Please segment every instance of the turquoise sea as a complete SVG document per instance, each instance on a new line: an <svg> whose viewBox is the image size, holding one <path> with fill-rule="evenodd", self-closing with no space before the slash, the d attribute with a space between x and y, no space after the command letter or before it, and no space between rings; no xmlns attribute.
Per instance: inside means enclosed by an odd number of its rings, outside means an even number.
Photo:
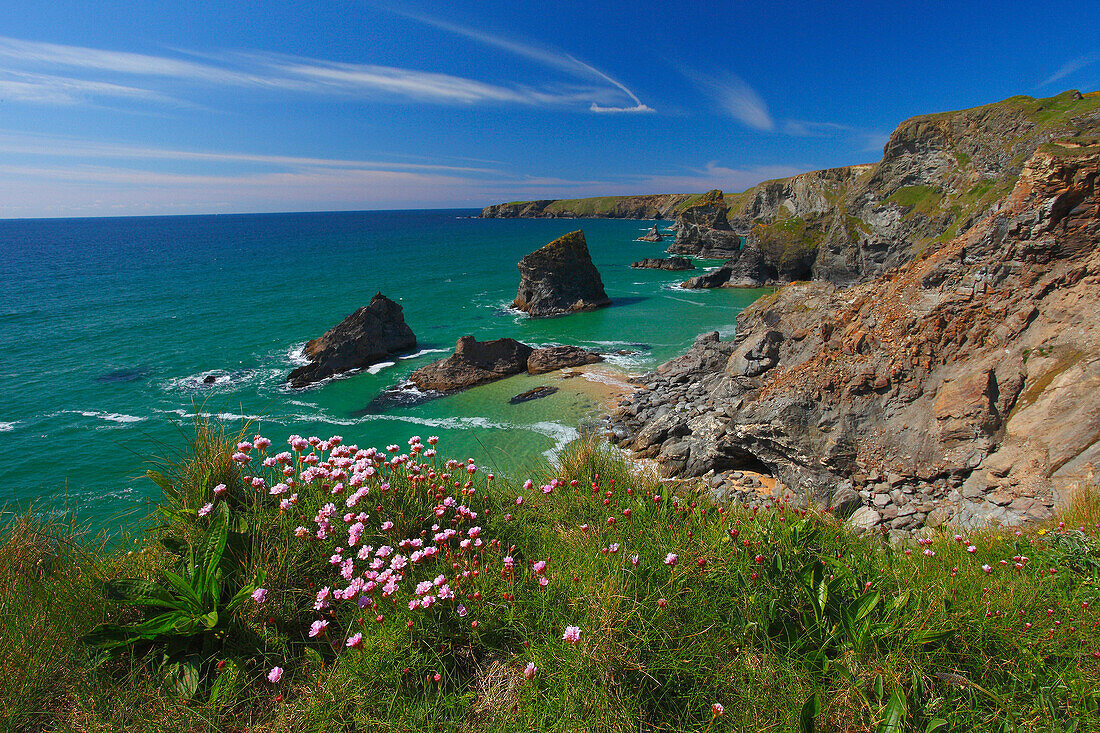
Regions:
<svg viewBox="0 0 1100 733"><path fill-rule="evenodd" d="M688 291L677 288L685 273L629 269L631 261L664 253L665 244L634 241L652 222L607 220L502 220L469 218L475 210L375 212L0 221L0 506L74 509L95 527L111 527L146 515L159 490L144 475L150 457L181 449L190 418L198 411L216 414L233 424L252 418L264 434L279 442L291 434L339 436L363 446L406 442L410 435L440 435L442 457L473 457L501 472L517 472L575 436L579 424L599 413L601 384L648 370L683 351L701 331L716 330L731 336L736 315L759 291ZM372 401L418 367L452 352L456 339L467 333L482 339L510 336L532 344L563 343L613 351L630 350L584 378L521 376L421 404L370 408ZM419 343L418 353L301 392L282 386L305 341L322 334L378 291L400 302ZM517 260L550 240L581 227L614 306L598 312L534 321L506 309L518 286ZM551 381L562 389L548 397L515 406L507 398Z"/></svg>

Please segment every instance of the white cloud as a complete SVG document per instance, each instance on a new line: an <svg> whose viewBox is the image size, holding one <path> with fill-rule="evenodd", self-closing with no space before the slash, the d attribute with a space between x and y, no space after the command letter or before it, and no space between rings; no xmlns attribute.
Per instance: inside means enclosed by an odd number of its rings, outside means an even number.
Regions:
<svg viewBox="0 0 1100 733"><path fill-rule="evenodd" d="M1040 86L1047 86L1088 66L1100 61L1100 54L1093 53L1078 57L1066 63L1045 80L1040 83Z"/></svg>
<svg viewBox="0 0 1100 733"><path fill-rule="evenodd" d="M709 76L685 69L684 73L719 105L720 109L751 128L770 132L776 126L766 104L757 92L741 78L731 73L726 73Z"/></svg>

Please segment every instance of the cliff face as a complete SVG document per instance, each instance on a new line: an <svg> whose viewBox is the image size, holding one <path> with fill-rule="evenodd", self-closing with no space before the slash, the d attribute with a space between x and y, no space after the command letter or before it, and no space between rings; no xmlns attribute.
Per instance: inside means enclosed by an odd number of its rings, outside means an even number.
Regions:
<svg viewBox="0 0 1100 733"><path fill-rule="evenodd" d="M610 196L579 199L526 201L492 205L482 209L481 218L612 218L635 219L672 219L686 205L699 198L699 194L659 194L634 196Z"/></svg>
<svg viewBox="0 0 1100 733"><path fill-rule="evenodd" d="M728 228L746 238L741 249L731 254L731 286L752 286L814 278L848 286L907 262L926 247L962 234L993 209L1012 188L1026 160L1045 142L1087 131L1100 121L1100 97L1071 91L1045 100L1020 97L968 110L921 116L905 121L891 134L880 163L825 170L763 183L740 195L721 197ZM707 246L705 232L681 219L676 240L669 252L725 257Z"/></svg>
<svg viewBox="0 0 1100 733"><path fill-rule="evenodd" d="M768 472L808 499L849 512L860 526L884 532L902 532L951 520L967 525L989 522L1011 523L1047 517L1059 494L1076 481L1086 480L1100 451L1100 138L1079 137L1059 144L1042 144L1027 163L1015 168L1023 143L1007 143L1001 151L973 140L967 171L942 154L943 129L934 117L899 129L887 149L926 151L888 155L891 164L860 175L858 190L883 192L934 178L956 192L971 177L996 169L1015 180L1013 190L956 239L930 242L907 264L885 276L843 289L824 281L792 284L758 301L738 317L736 340L722 343L715 334L701 337L690 351L662 367L613 417L613 426L625 446L657 459L669 474L708 475L720 494L738 491L729 473L741 468ZM901 251L885 246L879 268L902 256Z"/></svg>

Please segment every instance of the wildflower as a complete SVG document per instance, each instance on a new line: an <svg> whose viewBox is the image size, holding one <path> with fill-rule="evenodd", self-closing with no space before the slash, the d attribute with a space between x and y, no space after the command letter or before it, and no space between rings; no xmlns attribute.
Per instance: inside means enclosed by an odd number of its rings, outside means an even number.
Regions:
<svg viewBox="0 0 1100 733"><path fill-rule="evenodd" d="M316 620L311 625L309 633L309 637L312 638L322 635L325 631L329 621L321 620Z"/></svg>
<svg viewBox="0 0 1100 733"><path fill-rule="evenodd" d="M580 635L581 631L579 627L575 626L568 626L565 630L562 639L572 644L578 643L580 639Z"/></svg>
<svg viewBox="0 0 1100 733"><path fill-rule="evenodd" d="M222 496L227 490L227 486L224 484L219 484L213 488L213 492L215 496Z"/></svg>
<svg viewBox="0 0 1100 733"><path fill-rule="evenodd" d="M362 643L362 634L357 632L357 633L348 638L346 642L346 646L350 648L355 648L359 647Z"/></svg>
<svg viewBox="0 0 1100 733"><path fill-rule="evenodd" d="M251 597L257 604L261 604L265 601L268 591L263 588L258 588L252 592Z"/></svg>
<svg viewBox="0 0 1100 733"><path fill-rule="evenodd" d="M201 507L198 511L198 516L203 517L207 516L211 512L213 508L213 503L208 503Z"/></svg>
<svg viewBox="0 0 1100 733"><path fill-rule="evenodd" d="M990 565L986 564L982 564L981 568L984 572L988 574L992 573L993 569Z"/></svg>
<svg viewBox="0 0 1100 733"><path fill-rule="evenodd" d="M259 435L257 435L254 439L253 443L255 448L263 450L269 447L272 443L270 440Z"/></svg>
<svg viewBox="0 0 1100 733"><path fill-rule="evenodd" d="M675 566L678 561L678 555L670 552L665 556L664 563L669 566Z"/></svg>
<svg viewBox="0 0 1100 733"><path fill-rule="evenodd" d="M523 503L523 497L518 495L514 503L518 506L522 505Z"/></svg>
<svg viewBox="0 0 1100 733"><path fill-rule="evenodd" d="M719 703L712 703L712 715L715 717L721 717L724 713L724 707Z"/></svg>
<svg viewBox="0 0 1100 733"><path fill-rule="evenodd" d="M272 668L268 674L267 678L270 682L274 684L279 682L283 675L284 670L280 667L276 666L277 667Z"/></svg>
<svg viewBox="0 0 1100 733"><path fill-rule="evenodd" d="M541 574L545 571L547 564L545 560L540 560L533 564L532 570L536 575Z"/></svg>
<svg viewBox="0 0 1100 733"><path fill-rule="evenodd" d="M974 553L977 551L977 547L973 545L970 545L966 548L968 553Z"/></svg>
<svg viewBox="0 0 1100 733"><path fill-rule="evenodd" d="M663 609L668 606L667 605L667 600L663 598L659 598L657 601L657 604L659 608Z"/></svg>
<svg viewBox="0 0 1100 733"><path fill-rule="evenodd" d="M537 671L537 667L533 662L529 662L526 666L524 671L524 675L525 679L529 680L533 679Z"/></svg>
<svg viewBox="0 0 1100 733"><path fill-rule="evenodd" d="M297 538L302 539L309 535L309 531L304 527L300 526L296 528L294 533Z"/></svg>
<svg viewBox="0 0 1100 733"><path fill-rule="evenodd" d="M639 555L635 554L630 557L630 562L632 566L637 566L640 558Z"/></svg>

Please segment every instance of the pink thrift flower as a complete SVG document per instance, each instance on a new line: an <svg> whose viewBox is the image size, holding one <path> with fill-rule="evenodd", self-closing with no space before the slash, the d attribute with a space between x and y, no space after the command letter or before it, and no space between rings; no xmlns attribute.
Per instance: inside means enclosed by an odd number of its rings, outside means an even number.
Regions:
<svg viewBox="0 0 1100 733"><path fill-rule="evenodd" d="M526 666L524 671L524 675L525 679L529 680L533 679L537 671L537 667L533 662L529 662Z"/></svg>
<svg viewBox="0 0 1100 733"><path fill-rule="evenodd" d="M579 627L575 626L568 626L565 630L562 639L572 644L579 643L581 631Z"/></svg>
<svg viewBox="0 0 1100 733"><path fill-rule="evenodd" d="M213 503L208 503L201 507L198 511L198 516L203 517L207 516L211 512L213 508Z"/></svg>
<svg viewBox="0 0 1100 733"><path fill-rule="evenodd" d="M547 562L544 560L540 560L533 564L532 571L536 574L541 574L545 571Z"/></svg>
<svg viewBox="0 0 1100 733"><path fill-rule="evenodd" d="M251 597L257 604L261 604L265 601L268 591L263 588L258 588L252 592Z"/></svg>
<svg viewBox="0 0 1100 733"><path fill-rule="evenodd" d="M227 492L227 486L224 484L219 484L213 488L213 492L215 496L220 496Z"/></svg>
<svg viewBox="0 0 1100 733"><path fill-rule="evenodd" d="M724 715L724 707L719 703L712 703L712 714L715 718Z"/></svg>
<svg viewBox="0 0 1100 733"><path fill-rule="evenodd" d="M670 552L666 556L664 560L665 564L669 566L673 566L677 564L678 560L678 555Z"/></svg>
<svg viewBox="0 0 1100 733"><path fill-rule="evenodd" d="M309 637L313 638L319 636L324 633L328 625L328 621L322 620L312 622L309 633Z"/></svg>
<svg viewBox="0 0 1100 733"><path fill-rule="evenodd" d="M277 667L272 668L268 674L267 679L272 683L278 683L281 679L283 675L284 670L280 667L276 666Z"/></svg>
<svg viewBox="0 0 1100 733"><path fill-rule="evenodd" d="M358 648L362 643L362 633L356 633L347 639L346 646L350 648Z"/></svg>

